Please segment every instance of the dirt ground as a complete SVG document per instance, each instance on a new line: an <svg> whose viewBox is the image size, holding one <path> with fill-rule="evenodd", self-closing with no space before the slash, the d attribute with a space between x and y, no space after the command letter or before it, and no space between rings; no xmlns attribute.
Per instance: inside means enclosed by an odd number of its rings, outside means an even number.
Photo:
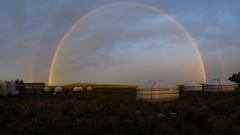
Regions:
<svg viewBox="0 0 240 135"><path fill-rule="evenodd" d="M85 92L75 94L71 93L56 96L48 95L22 95L11 97L0 97L0 135L17 134L28 134L41 135L50 134L67 135L71 134L82 135L87 134L110 135L114 134L129 135L142 134L149 135L153 134L160 135L158 134L169 135L173 134L190 135L201 135L206 134L219 135L225 135L240 134L240 93L205 93L201 92L193 93L181 93L180 99L176 101L168 103L149 103L135 100L135 91L131 90L93 91Z"/></svg>

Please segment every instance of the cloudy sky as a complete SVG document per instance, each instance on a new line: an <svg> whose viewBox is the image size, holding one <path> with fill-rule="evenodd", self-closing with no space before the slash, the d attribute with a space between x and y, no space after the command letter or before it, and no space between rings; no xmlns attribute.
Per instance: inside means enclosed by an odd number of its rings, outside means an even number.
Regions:
<svg viewBox="0 0 240 135"><path fill-rule="evenodd" d="M123 83L141 83L150 80L160 79L161 80L168 80L179 83L192 80L202 82L201 64L194 48L189 38L183 30L176 24L179 23L189 32L199 48L202 55L208 80L218 77L226 78L234 72L240 71L239 55L240 49L240 39L239 35L240 27L240 1L236 0L170 0L166 1L154 0L124 0L121 2L129 2L138 4L120 4L108 7L93 13L84 18L66 38L63 42L63 46L59 53L55 63L53 77L53 83L58 84L73 82ZM54 53L64 35L78 20L89 12L104 6L118 2L118 0L29 0L0 0L0 79L13 79L20 78L26 81L48 81L50 67ZM148 7L158 8L166 13L162 14ZM177 23L173 19L169 18L166 14L175 19ZM136 6L139 4L148 6Z"/></svg>

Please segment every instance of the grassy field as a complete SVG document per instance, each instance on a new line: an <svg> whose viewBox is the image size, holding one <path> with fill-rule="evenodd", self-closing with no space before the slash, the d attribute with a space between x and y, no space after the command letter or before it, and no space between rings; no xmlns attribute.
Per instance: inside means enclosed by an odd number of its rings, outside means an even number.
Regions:
<svg viewBox="0 0 240 135"><path fill-rule="evenodd" d="M149 135L154 134L175 134L190 135L195 134L204 135L202 134L225 135L240 134L240 93L204 93L200 92L196 93L181 93L180 99L176 101L168 103L150 103L138 101L135 100L135 90L125 90L99 91L95 90L88 92L84 92L76 94L66 94L54 96L50 95L22 95L14 97L0 97L0 131L1 135L14 134L32 134L36 135L53 134L77 134L98 134L102 135L119 134L125 135L132 134L145 134Z"/></svg>

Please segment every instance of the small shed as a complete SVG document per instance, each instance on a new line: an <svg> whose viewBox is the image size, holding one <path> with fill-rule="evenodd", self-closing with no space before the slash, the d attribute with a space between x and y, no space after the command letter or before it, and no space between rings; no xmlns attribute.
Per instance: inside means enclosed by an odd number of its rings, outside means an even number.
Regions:
<svg viewBox="0 0 240 135"><path fill-rule="evenodd" d="M53 94L54 95L56 95L64 92L63 88L61 87L55 87Z"/></svg>
<svg viewBox="0 0 240 135"><path fill-rule="evenodd" d="M46 86L45 83L37 82L33 82L35 83L24 83L23 85L23 89L21 89L19 90L20 94L41 94L45 87Z"/></svg>
<svg viewBox="0 0 240 135"><path fill-rule="evenodd" d="M89 91L93 90L93 87L89 86L87 87L87 91Z"/></svg>
<svg viewBox="0 0 240 135"><path fill-rule="evenodd" d="M28 89L37 90L43 90L45 87L46 86L45 83L42 83L38 82L40 83L24 83L23 87L24 85L24 89Z"/></svg>

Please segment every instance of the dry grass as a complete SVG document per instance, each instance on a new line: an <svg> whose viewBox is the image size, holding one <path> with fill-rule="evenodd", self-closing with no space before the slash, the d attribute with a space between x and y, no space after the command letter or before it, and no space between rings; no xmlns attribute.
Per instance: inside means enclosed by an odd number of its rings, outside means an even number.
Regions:
<svg viewBox="0 0 240 135"><path fill-rule="evenodd" d="M135 100L135 90L121 90L123 91L108 90L101 92L93 90L89 92L86 91L78 94L72 94L52 96L48 95L24 95L13 97L0 97L0 131L1 135L10 134L32 134L36 135L51 134L57 134L61 135L72 134L98 134L102 135L119 134L125 135L144 134L178 134L187 135L193 134L197 135L208 134L225 135L240 134L240 93L204 93L200 92L196 93L181 93L181 98L173 102L165 103L150 103Z"/></svg>

